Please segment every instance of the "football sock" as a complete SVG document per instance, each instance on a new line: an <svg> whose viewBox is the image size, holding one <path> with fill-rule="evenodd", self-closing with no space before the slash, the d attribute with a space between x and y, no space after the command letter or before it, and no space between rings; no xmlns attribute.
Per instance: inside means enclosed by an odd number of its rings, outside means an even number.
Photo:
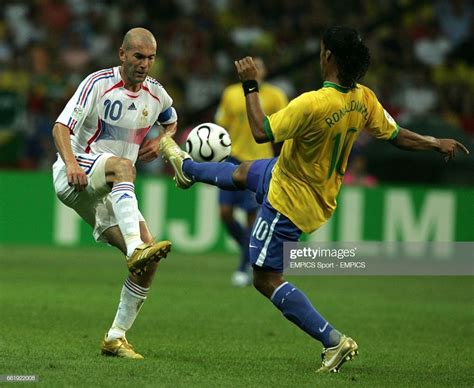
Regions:
<svg viewBox="0 0 474 388"><path fill-rule="evenodd" d="M150 288L145 288L133 283L131 279L127 278L122 289L120 300L117 312L111 328L110 329L107 334L107 341L110 341L114 339L125 337L126 331L130 329L139 312L142 305L146 299Z"/></svg>
<svg viewBox="0 0 474 388"><path fill-rule="evenodd" d="M260 180L261 172L262 174L261 169L258 168L258 163L254 162L248 171L247 176L247 189L253 192L256 192L258 188L258 184Z"/></svg>
<svg viewBox="0 0 474 388"><path fill-rule="evenodd" d="M334 330L332 326L326 321L312 305L308 298L299 290L290 283L285 282L276 289L271 297L273 303L283 314L286 318L295 324L308 334L323 343L324 347L332 347L338 345L340 335L338 331Z"/></svg>
<svg viewBox="0 0 474 388"><path fill-rule="evenodd" d="M138 206L137 200L134 191L134 184L130 182L122 182L114 184L111 194L112 200L112 204L115 216L127 247L127 256L130 257L136 247L142 243L140 236L140 232Z"/></svg>
<svg viewBox="0 0 474 388"><path fill-rule="evenodd" d="M234 171L238 166L232 163L226 162L222 162L218 163L214 162L207 162L197 163L190 159L184 159L182 167L184 173L195 182L201 182L216 186L222 189L231 191L242 190L234 184L232 176Z"/></svg>

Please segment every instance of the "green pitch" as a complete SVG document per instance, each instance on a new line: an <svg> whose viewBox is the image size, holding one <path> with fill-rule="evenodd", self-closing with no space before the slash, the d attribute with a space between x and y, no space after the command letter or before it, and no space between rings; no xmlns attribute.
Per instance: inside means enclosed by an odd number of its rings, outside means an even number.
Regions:
<svg viewBox="0 0 474 388"><path fill-rule="evenodd" d="M284 319L278 311L252 288L234 289L228 285L235 261L227 256L171 254L161 265L148 299L128 336L129 340L147 359L139 361L106 358L99 355L99 343L114 317L119 295L126 273L126 266L119 254L111 248L67 249L4 247L0 249L0 375L39 374L40 384L47 386L170 386L320 387L379 386L473 386L473 279L468 277L344 277L294 277L289 279L302 289L330 322L358 341L361 355L354 361L345 365L340 374L318 375L314 373L320 362L320 345Z"/></svg>

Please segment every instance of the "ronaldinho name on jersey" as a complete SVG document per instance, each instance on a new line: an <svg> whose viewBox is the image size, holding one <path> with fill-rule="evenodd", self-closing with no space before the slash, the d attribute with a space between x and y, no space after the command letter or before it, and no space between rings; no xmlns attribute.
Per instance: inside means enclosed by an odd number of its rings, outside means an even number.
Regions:
<svg viewBox="0 0 474 388"><path fill-rule="evenodd" d="M351 101L347 103L344 107L337 111L333 113L329 116L324 119L328 126L330 128L343 118L347 113L354 112L358 112L363 115L365 120L368 120L368 111L365 105L360 102L355 100L351 100Z"/></svg>

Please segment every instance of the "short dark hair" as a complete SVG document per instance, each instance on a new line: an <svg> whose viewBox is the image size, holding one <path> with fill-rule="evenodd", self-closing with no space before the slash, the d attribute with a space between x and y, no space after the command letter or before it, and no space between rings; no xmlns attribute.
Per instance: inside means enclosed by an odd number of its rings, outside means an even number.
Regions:
<svg viewBox="0 0 474 388"><path fill-rule="evenodd" d="M364 76L368 69L370 62L370 54L368 48L363 42L357 30L346 26L332 26L324 32L322 40L326 49L330 50L335 57L336 62L338 69L338 78L342 85L348 87L355 87L356 83Z"/></svg>

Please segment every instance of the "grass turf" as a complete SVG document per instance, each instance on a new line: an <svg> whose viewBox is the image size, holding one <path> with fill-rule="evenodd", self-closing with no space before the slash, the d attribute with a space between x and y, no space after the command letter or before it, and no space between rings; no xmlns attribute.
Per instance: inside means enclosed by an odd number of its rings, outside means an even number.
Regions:
<svg viewBox="0 0 474 388"><path fill-rule="evenodd" d="M64 248L0 247L0 375L38 374L42 386L220 386L270 387L425 386L473 386L473 283L471 277L294 277L289 279L307 294L316 306L332 324L358 341L361 353L356 360L344 366L340 374L315 375L320 362L320 345L283 318L275 308L252 288L240 289L230 288L229 280L235 261L226 256L173 254L161 264L149 297L127 339L147 358L141 362L99 356L99 343L114 317L120 291L126 272L120 254L111 248L68 249Z"/></svg>

